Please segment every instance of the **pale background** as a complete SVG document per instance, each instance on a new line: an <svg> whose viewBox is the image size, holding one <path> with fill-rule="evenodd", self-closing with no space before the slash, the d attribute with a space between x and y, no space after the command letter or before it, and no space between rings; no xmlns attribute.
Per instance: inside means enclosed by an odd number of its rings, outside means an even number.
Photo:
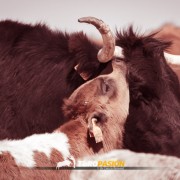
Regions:
<svg viewBox="0 0 180 180"><path fill-rule="evenodd" d="M17 20L22 22L31 23L35 23L40 22L45 23L54 29L58 29L69 32L82 30L88 33L89 36L94 35L98 37L98 33L96 32L95 28L85 24L81 24L77 22L77 18L85 16L94 16L99 18L105 21L112 28L115 33L115 28L121 29L125 28L131 24L133 24L136 29L141 32L146 32L157 28L161 26L166 23L172 23L180 27L180 0L64 0L66 1L60 0L0 0L0 20L9 19Z"/></svg>

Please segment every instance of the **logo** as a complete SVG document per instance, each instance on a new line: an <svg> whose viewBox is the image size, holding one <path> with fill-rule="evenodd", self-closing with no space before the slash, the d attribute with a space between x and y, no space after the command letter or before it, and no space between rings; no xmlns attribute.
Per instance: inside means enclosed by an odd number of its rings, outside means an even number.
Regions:
<svg viewBox="0 0 180 180"><path fill-rule="evenodd" d="M99 160L95 161L97 160L91 161L82 161L78 160L76 165L78 165L75 167L84 167L88 168L89 167L91 169L90 167L93 167L98 169L105 168L121 168L125 167L125 161L119 160Z"/></svg>

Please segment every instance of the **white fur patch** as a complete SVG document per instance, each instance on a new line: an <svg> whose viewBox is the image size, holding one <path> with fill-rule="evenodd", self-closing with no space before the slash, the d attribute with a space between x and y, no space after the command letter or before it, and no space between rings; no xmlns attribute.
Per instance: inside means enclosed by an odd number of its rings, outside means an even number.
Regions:
<svg viewBox="0 0 180 180"><path fill-rule="evenodd" d="M50 157L51 152L53 148L59 151L62 155L64 159L67 159L70 155L70 154L69 150L70 146L68 142L68 138L65 133L57 132L53 133L37 134L35 134L21 140L4 140L0 141L0 153L3 152L9 152L14 158L17 165L20 165L26 167L35 167L36 165L35 161L34 160L34 151L45 153L48 158Z"/></svg>

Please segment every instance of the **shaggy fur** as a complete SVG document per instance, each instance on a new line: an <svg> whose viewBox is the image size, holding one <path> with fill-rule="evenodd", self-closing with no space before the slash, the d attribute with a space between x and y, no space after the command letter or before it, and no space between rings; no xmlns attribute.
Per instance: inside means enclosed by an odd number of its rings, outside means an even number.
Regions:
<svg viewBox="0 0 180 180"><path fill-rule="evenodd" d="M180 90L178 78L168 65L163 55L164 50L169 47L169 43L162 42L153 38L153 35L145 37L136 35L131 28L129 30L123 33L117 33L117 44L123 48L125 58L123 59L126 63L129 72L127 76L130 90L130 113L125 125L124 147L137 152L149 152L172 155L180 157Z"/></svg>
<svg viewBox="0 0 180 180"><path fill-rule="evenodd" d="M83 170L73 171L71 175L71 180L92 180L97 179L95 180L113 179L130 180L128 179L135 180L139 180L137 179L146 180L152 179L159 180L179 180L180 178L180 159L175 157L158 155L141 153L135 153L131 151L127 150L115 150L108 153L101 155L96 156L92 156L81 159L85 162L92 161L108 161L113 160L124 161L125 163L125 168L128 167L147 167L147 169L142 169L141 168L137 170L133 169L133 170L99 170ZM149 168L156 168L154 169L148 169Z"/></svg>
<svg viewBox="0 0 180 180"><path fill-rule="evenodd" d="M22 138L35 133L51 132L61 124L63 123L63 116L60 109L64 98L69 96L75 89L85 82L79 74L85 72L90 79L99 74L105 65L99 63L96 56L99 49L96 45L89 41L83 33L78 33L68 34L56 31L52 31L44 25L39 24L35 25L27 25L11 21L0 21L0 28L0 94L0 139L9 138ZM73 68L78 64L79 65L77 71Z"/></svg>

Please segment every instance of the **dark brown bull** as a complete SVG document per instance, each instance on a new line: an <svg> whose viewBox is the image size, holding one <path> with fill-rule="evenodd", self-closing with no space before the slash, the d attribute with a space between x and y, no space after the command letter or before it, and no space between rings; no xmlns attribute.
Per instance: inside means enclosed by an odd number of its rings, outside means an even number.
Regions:
<svg viewBox="0 0 180 180"><path fill-rule="evenodd" d="M104 42L102 50L98 53L101 48L94 44L82 33L78 33L68 34L54 31L54 32L44 25L39 24L35 25L26 25L21 23L10 21L0 21L0 28L0 97L0 139L8 138L12 139L25 137L34 133L50 132L64 122L61 107L63 99L71 94L77 87L101 73L106 66L105 64L100 64L96 56L102 61L108 61L113 57L115 40L107 26L101 21L91 17L91 22L98 28L102 35Z"/></svg>

